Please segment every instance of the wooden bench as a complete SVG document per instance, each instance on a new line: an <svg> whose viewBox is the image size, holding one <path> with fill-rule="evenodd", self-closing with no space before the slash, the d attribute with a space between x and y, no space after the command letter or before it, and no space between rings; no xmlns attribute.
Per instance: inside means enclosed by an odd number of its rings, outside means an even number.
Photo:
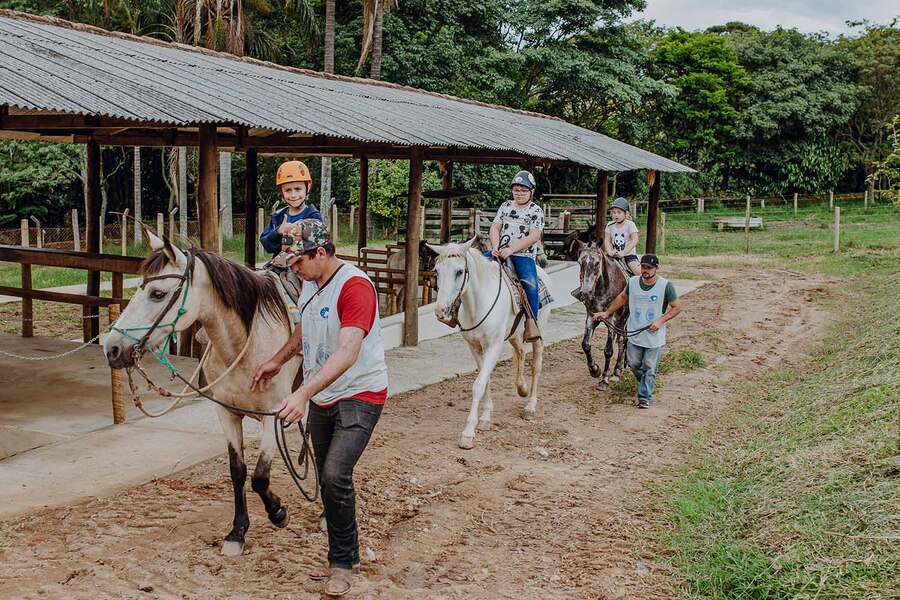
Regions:
<svg viewBox="0 0 900 600"><path fill-rule="evenodd" d="M727 228L728 229L745 229L746 225L746 217L737 217L739 216L729 217L721 216L714 218L713 225L720 232ZM761 229L763 225L761 217L750 217L749 227L752 229Z"/></svg>

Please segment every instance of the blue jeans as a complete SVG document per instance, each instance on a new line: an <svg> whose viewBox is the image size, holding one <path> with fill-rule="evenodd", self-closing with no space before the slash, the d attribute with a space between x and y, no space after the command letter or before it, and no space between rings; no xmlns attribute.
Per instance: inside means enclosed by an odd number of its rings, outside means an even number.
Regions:
<svg viewBox="0 0 900 600"><path fill-rule="evenodd" d="M635 345L629 340L626 344L626 360L628 365L632 370L638 383L637 397L650 401L657 376L658 369L663 347L647 348Z"/></svg>
<svg viewBox="0 0 900 600"><path fill-rule="evenodd" d="M532 313L536 318L538 314L540 297L539 294L539 281L535 259L529 256L514 256L509 257L515 271L516 275L522 283ZM488 251L483 254L488 259L492 258L492 252Z"/></svg>
<svg viewBox="0 0 900 600"><path fill-rule="evenodd" d="M354 399L344 399L327 408L320 407L311 402L309 406L308 430L313 444L328 532L329 551L328 558L330 566L348 569L360 562L359 552L358 529L355 506L355 491L352 478L354 468L364 450L379 419L383 407Z"/></svg>

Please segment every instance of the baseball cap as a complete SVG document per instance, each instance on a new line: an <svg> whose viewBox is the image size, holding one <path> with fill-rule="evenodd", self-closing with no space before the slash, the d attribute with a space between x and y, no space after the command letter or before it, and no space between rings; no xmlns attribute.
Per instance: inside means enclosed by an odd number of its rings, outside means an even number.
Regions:
<svg viewBox="0 0 900 600"><path fill-rule="evenodd" d="M654 254L644 254L640 260L640 264L648 266L652 268L658 268L659 264L659 258Z"/></svg>
<svg viewBox="0 0 900 600"><path fill-rule="evenodd" d="M289 264L291 260L299 255L323 246L331 241L331 237L326 226L322 221L315 219L303 219L294 224L285 237L291 237L293 242L287 250L279 254L278 258Z"/></svg>

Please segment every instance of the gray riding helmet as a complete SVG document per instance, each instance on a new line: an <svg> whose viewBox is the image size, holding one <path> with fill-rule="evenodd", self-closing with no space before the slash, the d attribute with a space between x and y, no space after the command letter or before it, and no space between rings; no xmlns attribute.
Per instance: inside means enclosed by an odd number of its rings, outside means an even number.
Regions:
<svg viewBox="0 0 900 600"><path fill-rule="evenodd" d="M512 180L511 185L520 185L528 188L534 190L536 186L536 182L534 177L532 173L526 170L523 170L518 172Z"/></svg>
<svg viewBox="0 0 900 600"><path fill-rule="evenodd" d="M610 208L618 208L626 212L630 212L630 206L627 200L623 196L615 199L613 203L611 204Z"/></svg>

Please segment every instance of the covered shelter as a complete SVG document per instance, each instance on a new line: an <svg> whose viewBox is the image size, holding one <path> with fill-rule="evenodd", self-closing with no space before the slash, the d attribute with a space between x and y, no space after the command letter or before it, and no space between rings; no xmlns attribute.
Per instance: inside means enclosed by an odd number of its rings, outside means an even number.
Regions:
<svg viewBox="0 0 900 600"><path fill-rule="evenodd" d="M415 345L418 340L417 306L419 215L424 160L440 161L447 219L453 196L453 164L460 162L569 167L584 166L596 169L596 226L600 232L606 223L608 171L647 170L651 182L646 249L655 251L660 172L694 172L689 167L554 117L482 103L388 83L298 69L189 46L108 31L56 19L0 9L0 138L86 144L88 179L87 250L100 258L100 145L199 147L199 186L197 198L201 246L218 251L217 151L244 152L247 163L245 261L252 266L255 256L258 152L357 158L360 162L359 247L365 246L368 158L410 160L407 244L404 344ZM88 272L88 295L99 295L99 271Z"/></svg>

